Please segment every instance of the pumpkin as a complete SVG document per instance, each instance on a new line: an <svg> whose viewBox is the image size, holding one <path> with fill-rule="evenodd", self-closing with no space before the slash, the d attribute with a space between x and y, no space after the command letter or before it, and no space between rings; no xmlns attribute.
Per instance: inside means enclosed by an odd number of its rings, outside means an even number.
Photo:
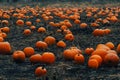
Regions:
<svg viewBox="0 0 120 80"><path fill-rule="evenodd" d="M85 60L84 56L81 54L76 54L74 57L74 59L75 63L79 64L83 64Z"/></svg>
<svg viewBox="0 0 120 80"><path fill-rule="evenodd" d="M120 53L120 44L118 44L117 47L116 51L118 52L116 53Z"/></svg>
<svg viewBox="0 0 120 80"><path fill-rule="evenodd" d="M4 40L4 38L2 37L0 37L0 42L3 42Z"/></svg>
<svg viewBox="0 0 120 80"><path fill-rule="evenodd" d="M90 55L94 50L93 48L86 48L85 51L86 54Z"/></svg>
<svg viewBox="0 0 120 80"><path fill-rule="evenodd" d="M42 55L42 62L48 64L53 64L55 61L56 57L55 57L54 53L50 52L44 52Z"/></svg>
<svg viewBox="0 0 120 80"><path fill-rule="evenodd" d="M89 59L88 62L88 67L92 68L93 69L98 69L99 65L99 62L95 59Z"/></svg>
<svg viewBox="0 0 120 80"><path fill-rule="evenodd" d="M36 19L36 23L40 23L42 21L40 19Z"/></svg>
<svg viewBox="0 0 120 80"><path fill-rule="evenodd" d="M31 55L29 59L31 63L38 63L42 62L42 56L39 54L33 54L35 55Z"/></svg>
<svg viewBox="0 0 120 80"><path fill-rule="evenodd" d="M59 28L62 30L66 30L68 27L65 25L63 25Z"/></svg>
<svg viewBox="0 0 120 80"><path fill-rule="evenodd" d="M23 26L24 25L24 21L20 19L16 21L16 24L19 26Z"/></svg>
<svg viewBox="0 0 120 80"><path fill-rule="evenodd" d="M10 32L10 28L8 27L3 27L2 30L3 32L8 33Z"/></svg>
<svg viewBox="0 0 120 80"><path fill-rule="evenodd" d="M44 40L44 43L45 41L48 45L52 45L56 43L56 39L55 38L51 36L47 36Z"/></svg>
<svg viewBox="0 0 120 80"><path fill-rule="evenodd" d="M10 43L8 42L0 42L0 54L10 54L12 49Z"/></svg>
<svg viewBox="0 0 120 80"><path fill-rule="evenodd" d="M79 19L75 19L74 22L76 24L80 24L81 21Z"/></svg>
<svg viewBox="0 0 120 80"><path fill-rule="evenodd" d="M115 16L111 16L110 21L113 22L117 22L118 20L119 19Z"/></svg>
<svg viewBox="0 0 120 80"><path fill-rule="evenodd" d="M104 63L108 66L117 66L119 62L119 60L120 60L118 55L113 53L111 53L107 54L104 58Z"/></svg>
<svg viewBox="0 0 120 80"><path fill-rule="evenodd" d="M24 35L30 35L31 34L31 30L29 29L25 29L23 32Z"/></svg>
<svg viewBox="0 0 120 80"><path fill-rule="evenodd" d="M66 43L63 41L61 40L57 42L57 46L60 47L65 48L66 47Z"/></svg>
<svg viewBox="0 0 120 80"><path fill-rule="evenodd" d="M29 57L35 53L34 48L30 47L25 47L23 50L27 58L28 57Z"/></svg>
<svg viewBox="0 0 120 80"><path fill-rule="evenodd" d="M46 32L46 29L43 27L39 27L37 31L37 32L41 33Z"/></svg>
<svg viewBox="0 0 120 80"><path fill-rule="evenodd" d="M64 29L63 32L65 34L71 34L73 33L69 30L71 29Z"/></svg>
<svg viewBox="0 0 120 80"><path fill-rule="evenodd" d="M35 70L35 74L37 77L41 77L46 75L47 71L46 69L40 66L41 67L37 67Z"/></svg>
<svg viewBox="0 0 120 80"><path fill-rule="evenodd" d="M48 46L49 45L45 42L41 41L37 41L35 45L36 47L37 48L42 49L46 49Z"/></svg>
<svg viewBox="0 0 120 80"><path fill-rule="evenodd" d="M74 35L72 34L66 34L65 37L65 39L69 41L73 41L74 39Z"/></svg>
<svg viewBox="0 0 120 80"><path fill-rule="evenodd" d="M37 28L34 26L30 26L31 31L32 30L35 30Z"/></svg>
<svg viewBox="0 0 120 80"><path fill-rule="evenodd" d="M0 32L0 37L3 37L5 39L7 36L7 34L3 32L1 34Z"/></svg>
<svg viewBox="0 0 120 80"><path fill-rule="evenodd" d="M107 42L105 45L109 47L110 49L114 49L115 47L113 43L111 42Z"/></svg>
<svg viewBox="0 0 120 80"><path fill-rule="evenodd" d="M90 26L92 27L96 27L94 28L101 26L99 24L94 22L95 23L91 23Z"/></svg>
<svg viewBox="0 0 120 80"><path fill-rule="evenodd" d="M28 26L31 26L32 24L32 22L31 21L27 21L24 23Z"/></svg>
<svg viewBox="0 0 120 80"><path fill-rule="evenodd" d="M82 53L80 49L76 48L72 48L74 47L70 48L65 50L64 49L63 56L66 60L73 60L75 55L78 54Z"/></svg>
<svg viewBox="0 0 120 80"><path fill-rule="evenodd" d="M106 51L110 50L110 48L104 44L98 44L96 48L97 49L105 49Z"/></svg>
<svg viewBox="0 0 120 80"><path fill-rule="evenodd" d="M2 24L4 24L8 26L9 22L8 20L2 20Z"/></svg>
<svg viewBox="0 0 120 80"><path fill-rule="evenodd" d="M99 65L100 66L103 61L104 60L100 57L102 56L97 55L93 55L88 58L90 59L96 59L98 61Z"/></svg>
<svg viewBox="0 0 120 80"><path fill-rule="evenodd" d="M88 25L85 23L81 23L80 26L80 28L86 28Z"/></svg>
<svg viewBox="0 0 120 80"><path fill-rule="evenodd" d="M108 54L106 50L104 49L97 49L91 54L93 55L97 55L101 56L102 59L104 59L105 55Z"/></svg>
<svg viewBox="0 0 120 80"><path fill-rule="evenodd" d="M110 34L111 30L109 29L104 29L104 31L106 35Z"/></svg>
<svg viewBox="0 0 120 80"><path fill-rule="evenodd" d="M14 51L12 57L14 61L19 62L24 62L25 60L25 53L23 51L17 50L18 51Z"/></svg>

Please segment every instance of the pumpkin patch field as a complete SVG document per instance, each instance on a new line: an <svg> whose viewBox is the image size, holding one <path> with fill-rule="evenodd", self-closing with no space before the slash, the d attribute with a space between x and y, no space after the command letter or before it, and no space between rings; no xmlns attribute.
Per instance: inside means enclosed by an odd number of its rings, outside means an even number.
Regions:
<svg viewBox="0 0 120 80"><path fill-rule="evenodd" d="M120 7L113 7L109 6L101 7L57 7L50 6L48 7L42 7L37 5L35 6L30 6L25 6L17 7L15 6L9 7L6 9L0 7L0 80L119 80L120 78Z"/></svg>

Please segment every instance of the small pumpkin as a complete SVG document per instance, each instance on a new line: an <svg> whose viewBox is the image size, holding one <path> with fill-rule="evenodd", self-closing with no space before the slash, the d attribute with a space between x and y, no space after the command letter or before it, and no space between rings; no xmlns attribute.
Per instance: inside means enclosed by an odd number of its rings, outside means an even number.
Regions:
<svg viewBox="0 0 120 80"><path fill-rule="evenodd" d="M93 69L98 69L99 65L99 62L95 59L89 59L88 62L88 67L92 68Z"/></svg>
<svg viewBox="0 0 120 80"><path fill-rule="evenodd" d="M53 64L55 61L56 57L55 57L54 53L50 52L44 52L42 55L42 62L48 64Z"/></svg>
<svg viewBox="0 0 120 80"><path fill-rule="evenodd" d="M31 63L38 63L42 62L42 56L39 54L35 54L31 56L30 57L29 59Z"/></svg>
<svg viewBox="0 0 120 80"><path fill-rule="evenodd" d="M118 44L117 47L116 51L118 52L116 53L120 53L120 44Z"/></svg>
<svg viewBox="0 0 120 80"><path fill-rule="evenodd" d="M23 26L24 25L24 21L20 19L16 21L16 24L19 26Z"/></svg>
<svg viewBox="0 0 120 80"><path fill-rule="evenodd" d="M31 26L32 24L32 22L31 21L27 21L24 23L28 26Z"/></svg>
<svg viewBox="0 0 120 80"><path fill-rule="evenodd" d="M97 55L101 56L102 59L104 59L105 55L109 53L104 49L97 49L91 54L93 55Z"/></svg>
<svg viewBox="0 0 120 80"><path fill-rule="evenodd" d="M3 32L8 33L10 32L10 28L8 27L3 27L2 30Z"/></svg>
<svg viewBox="0 0 120 80"><path fill-rule="evenodd" d="M107 54L104 58L104 63L108 66L117 66L119 62L119 60L120 60L118 55L113 53L111 53Z"/></svg>
<svg viewBox="0 0 120 80"><path fill-rule="evenodd" d="M26 57L25 58L25 53L23 51L17 50L18 51L14 51L12 57L14 61L19 62L24 62Z"/></svg>
<svg viewBox="0 0 120 80"><path fill-rule="evenodd" d="M81 23L80 26L80 28L86 28L88 25L85 23Z"/></svg>
<svg viewBox="0 0 120 80"><path fill-rule="evenodd" d="M12 49L10 43L8 42L0 42L0 54L10 54Z"/></svg>
<svg viewBox="0 0 120 80"><path fill-rule="evenodd" d="M46 75L47 71L46 69L40 66L41 67L37 67L35 70L35 74L37 77L41 77Z"/></svg>
<svg viewBox="0 0 120 80"><path fill-rule="evenodd" d="M60 47L65 48L66 47L66 43L63 41L61 40L57 42L57 46Z"/></svg>
<svg viewBox="0 0 120 80"><path fill-rule="evenodd" d="M45 42L41 41L37 41L35 45L36 47L37 48L42 49L46 49L48 46L49 45Z"/></svg>
<svg viewBox="0 0 120 80"><path fill-rule="evenodd" d="M99 55L93 55L88 58L90 59L96 59L98 62L100 67L101 63L102 65L103 60L101 56Z"/></svg>
<svg viewBox="0 0 120 80"><path fill-rule="evenodd" d="M34 48L30 47L25 47L23 50L26 56L26 57L30 57L31 56L35 53Z"/></svg>
<svg viewBox="0 0 120 80"><path fill-rule="evenodd" d="M115 47L113 43L111 42L107 42L105 45L109 47L110 49L114 49Z"/></svg>
<svg viewBox="0 0 120 80"><path fill-rule="evenodd" d="M30 29L25 29L23 32L24 35L30 35L32 33Z"/></svg>
<svg viewBox="0 0 120 80"><path fill-rule="evenodd" d="M37 31L37 32L41 33L46 32L46 29L43 27L39 27Z"/></svg>
<svg viewBox="0 0 120 80"><path fill-rule="evenodd" d="M31 26L30 27L31 30L35 30L37 28L33 25Z"/></svg>
<svg viewBox="0 0 120 80"><path fill-rule="evenodd" d="M75 63L79 64L83 64L85 60L84 56L81 54L76 54L74 57L74 59Z"/></svg>
<svg viewBox="0 0 120 80"><path fill-rule="evenodd" d="M86 48L85 51L86 54L90 55L94 50L93 48Z"/></svg>
<svg viewBox="0 0 120 80"><path fill-rule="evenodd" d="M66 34L65 37L66 40L73 41L74 39L74 35L72 34Z"/></svg>
<svg viewBox="0 0 120 80"><path fill-rule="evenodd" d="M52 45L56 43L56 39L55 38L51 36L47 36L44 40L44 43L45 41L48 45Z"/></svg>
<svg viewBox="0 0 120 80"><path fill-rule="evenodd" d="M4 38L2 37L0 37L0 42L3 42L4 40Z"/></svg>

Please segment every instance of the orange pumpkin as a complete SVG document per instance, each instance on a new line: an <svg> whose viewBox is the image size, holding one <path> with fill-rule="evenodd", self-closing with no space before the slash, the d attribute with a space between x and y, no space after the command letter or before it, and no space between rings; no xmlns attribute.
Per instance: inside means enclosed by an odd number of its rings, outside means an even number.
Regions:
<svg viewBox="0 0 120 80"><path fill-rule="evenodd" d="M42 21L40 19L36 19L36 23L40 23Z"/></svg>
<svg viewBox="0 0 120 80"><path fill-rule="evenodd" d="M81 54L76 54L74 57L74 59L75 63L79 64L83 64L85 60L84 56Z"/></svg>
<svg viewBox="0 0 120 80"><path fill-rule="evenodd" d="M109 47L110 49L114 49L115 47L113 43L111 42L107 42L105 45Z"/></svg>
<svg viewBox="0 0 120 80"><path fill-rule="evenodd" d="M42 55L42 62L48 64L53 64L55 61L56 57L55 57L54 53L50 52L44 52Z"/></svg>
<svg viewBox="0 0 120 80"><path fill-rule="evenodd" d="M64 50L63 55L63 57L67 60L73 60L75 55L78 54L82 53L81 50L80 50L77 48L71 48Z"/></svg>
<svg viewBox="0 0 120 80"><path fill-rule="evenodd" d="M96 48L97 49L105 49L106 51L110 50L110 48L104 44L98 44Z"/></svg>
<svg viewBox="0 0 120 80"><path fill-rule="evenodd" d="M29 29L25 29L23 32L24 35L30 35L31 34L31 30Z"/></svg>
<svg viewBox="0 0 120 80"><path fill-rule="evenodd" d="M10 32L10 28L8 27L4 27L3 26L2 31L6 33Z"/></svg>
<svg viewBox="0 0 120 80"><path fill-rule="evenodd" d="M101 56L102 59L104 59L105 55L108 54L106 50L104 49L97 49L91 54L93 55L97 55Z"/></svg>
<svg viewBox="0 0 120 80"><path fill-rule="evenodd" d="M31 21L27 21L24 23L28 26L31 26L32 24L32 22Z"/></svg>
<svg viewBox="0 0 120 80"><path fill-rule="evenodd" d="M86 28L88 25L85 23L81 23L80 26L80 28Z"/></svg>
<svg viewBox="0 0 120 80"><path fill-rule="evenodd" d="M81 21L79 19L75 19L74 22L76 24L80 24Z"/></svg>
<svg viewBox="0 0 120 80"><path fill-rule="evenodd" d="M12 56L13 60L17 62L21 62L25 61L25 53L23 51L17 50L16 52L15 50Z"/></svg>
<svg viewBox="0 0 120 80"><path fill-rule="evenodd" d="M32 30L35 30L37 28L34 26L30 26L31 31Z"/></svg>
<svg viewBox="0 0 120 80"><path fill-rule="evenodd" d="M85 51L86 54L90 55L94 50L93 48L86 48Z"/></svg>
<svg viewBox="0 0 120 80"><path fill-rule="evenodd" d="M88 58L90 59L96 59L98 61L99 65L100 66L103 60L101 57L102 56L97 55L93 55Z"/></svg>
<svg viewBox="0 0 120 80"><path fill-rule="evenodd" d="M29 59L31 63L38 63L42 62L42 56L39 54L36 54L32 55Z"/></svg>
<svg viewBox="0 0 120 80"><path fill-rule="evenodd" d="M111 22L115 22L119 20L118 19L116 16L111 16L110 20Z"/></svg>
<svg viewBox="0 0 120 80"><path fill-rule="evenodd" d="M0 54L10 54L12 49L10 43L8 42L0 42Z"/></svg>
<svg viewBox="0 0 120 80"><path fill-rule="evenodd" d="M2 20L2 24L4 24L8 26L9 22L8 20Z"/></svg>
<svg viewBox="0 0 120 80"><path fill-rule="evenodd" d="M37 41L35 45L36 47L37 48L42 49L46 49L48 46L49 45L45 42L41 41Z"/></svg>
<svg viewBox="0 0 120 80"><path fill-rule="evenodd" d="M35 74L37 77L41 77L46 75L47 71L45 68L41 67L37 67L35 70Z"/></svg>
<svg viewBox="0 0 120 80"><path fill-rule="evenodd" d="M120 53L120 44L118 44L117 47L116 51L118 52L116 53Z"/></svg>
<svg viewBox="0 0 120 80"><path fill-rule="evenodd" d="M104 31L106 35L110 34L111 30L109 29L104 29Z"/></svg>
<svg viewBox="0 0 120 80"><path fill-rule="evenodd" d="M55 38L51 36L47 36L44 40L44 43L45 41L48 45L52 45L56 43L56 39Z"/></svg>
<svg viewBox="0 0 120 80"><path fill-rule="evenodd" d="M24 21L20 19L16 21L16 24L19 26L23 26L24 25Z"/></svg>
<svg viewBox="0 0 120 80"><path fill-rule="evenodd" d="M74 35L72 34L66 34L65 37L66 40L73 41L74 39Z"/></svg>
<svg viewBox="0 0 120 80"><path fill-rule="evenodd" d="M0 32L0 37L3 37L5 39L7 36L7 34L3 32L1 34Z"/></svg>
<svg viewBox="0 0 120 80"><path fill-rule="evenodd" d="M34 48L30 47L25 47L23 50L26 56L26 57L30 57L31 56L35 53Z"/></svg>
<svg viewBox="0 0 120 80"><path fill-rule="evenodd" d="M57 46L60 47L65 48L66 47L66 43L63 41L61 40L57 42Z"/></svg>
<svg viewBox="0 0 120 80"><path fill-rule="evenodd" d="M37 31L37 32L41 33L46 32L46 29L43 27L39 27Z"/></svg>
<svg viewBox="0 0 120 80"><path fill-rule="evenodd" d="M99 62L95 59L89 59L88 62L88 67L95 69L98 69L99 65Z"/></svg>
<svg viewBox="0 0 120 80"><path fill-rule="evenodd" d="M119 60L120 60L118 55L116 54L111 53L107 54L104 58L104 63L108 66L117 66L119 62Z"/></svg>
<svg viewBox="0 0 120 80"><path fill-rule="evenodd" d="M0 42L3 42L4 40L4 38L2 37L0 37Z"/></svg>

